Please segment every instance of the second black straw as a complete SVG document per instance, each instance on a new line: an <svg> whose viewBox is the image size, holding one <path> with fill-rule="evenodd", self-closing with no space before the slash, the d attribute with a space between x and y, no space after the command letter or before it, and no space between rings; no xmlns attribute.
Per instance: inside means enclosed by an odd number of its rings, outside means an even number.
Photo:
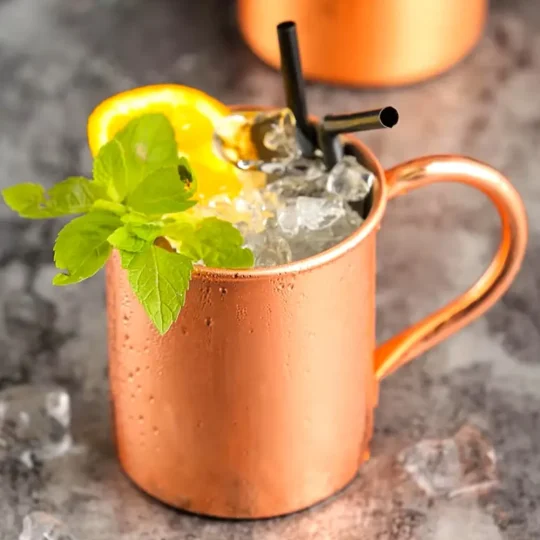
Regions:
<svg viewBox="0 0 540 540"><path fill-rule="evenodd" d="M315 128L309 121L308 117L305 90L305 83L302 72L299 47L295 22L287 21L279 24L277 28L281 61L281 69L288 108L292 111L296 119L298 145L303 156L312 157L317 144L317 137Z"/></svg>

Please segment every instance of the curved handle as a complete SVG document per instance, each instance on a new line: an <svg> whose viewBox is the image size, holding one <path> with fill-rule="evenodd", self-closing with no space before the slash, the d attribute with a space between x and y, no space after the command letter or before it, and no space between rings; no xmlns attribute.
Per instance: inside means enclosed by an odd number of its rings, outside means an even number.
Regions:
<svg viewBox="0 0 540 540"><path fill-rule="evenodd" d="M526 213L523 202L516 190L505 177L489 166L469 158L452 156L431 156L417 159L397 166L387 171L386 176L390 199L424 186L441 182L458 182L477 188L489 197L497 209L501 220L501 242L493 259L486 271L470 289L442 308L380 345L375 352L375 366L376 378L380 380L404 364L442 341L480 316L494 304L509 287L518 272L525 253L528 233Z"/></svg>

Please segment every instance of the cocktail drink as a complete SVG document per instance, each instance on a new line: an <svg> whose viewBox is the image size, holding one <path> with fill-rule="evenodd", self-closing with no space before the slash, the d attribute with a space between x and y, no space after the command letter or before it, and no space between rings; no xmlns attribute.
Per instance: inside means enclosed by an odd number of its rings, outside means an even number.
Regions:
<svg viewBox="0 0 540 540"><path fill-rule="evenodd" d="M229 107L195 89L171 84L139 88L109 98L96 108L88 122L89 145L94 158L93 179L72 176L48 190L36 184L22 184L3 191L5 202L22 216L33 219L82 214L61 229L53 251L59 273L53 281L60 286L84 280L106 265L108 340L112 411L118 456L125 473L142 489L163 502L196 513L229 518L259 518L281 515L305 508L339 491L351 481L367 456L380 379L477 318L505 292L518 272L524 254L528 229L522 200L507 179L485 164L460 156L432 156L405 163L385 172L371 151L356 139L336 140L335 133L382 119L383 111L325 118L317 128L307 120L296 100L288 108L243 110ZM501 243L492 263L478 282L448 305L377 347L375 341L375 240L388 199L422 186L443 181L458 181L481 190L494 202L502 222Z"/></svg>

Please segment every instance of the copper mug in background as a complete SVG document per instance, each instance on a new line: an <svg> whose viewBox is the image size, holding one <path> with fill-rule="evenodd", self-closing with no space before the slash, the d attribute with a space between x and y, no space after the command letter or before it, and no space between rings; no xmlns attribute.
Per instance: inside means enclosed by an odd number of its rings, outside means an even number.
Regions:
<svg viewBox="0 0 540 540"><path fill-rule="evenodd" d="M302 56L302 66L306 78L341 84L364 86L388 86L409 84L425 80L446 71L469 53L481 37L485 24L488 8L488 0L273 0L238 0L237 11L240 30L249 47L265 62L276 68L280 65L279 47L276 37L276 25L285 20L296 21Z"/></svg>
<svg viewBox="0 0 540 540"><path fill-rule="evenodd" d="M339 491L354 478L368 451L379 382L397 368L453 334L486 311L510 287L525 254L528 224L522 199L506 178L485 164L459 156L424 157L384 171L375 156L361 143L353 139L367 166L376 173L372 207L367 219L352 236L329 250L308 259L278 267L238 271L203 268L195 272L181 316L165 336L159 336L133 294L116 253L107 265L107 288L111 397L117 450L123 470L144 491L165 503L194 513L227 518L268 518L304 509ZM500 245L486 272L469 290L444 307L377 347L375 341L375 313L376 237L389 199L437 182L459 182L478 189L489 197L500 214L502 228Z"/></svg>

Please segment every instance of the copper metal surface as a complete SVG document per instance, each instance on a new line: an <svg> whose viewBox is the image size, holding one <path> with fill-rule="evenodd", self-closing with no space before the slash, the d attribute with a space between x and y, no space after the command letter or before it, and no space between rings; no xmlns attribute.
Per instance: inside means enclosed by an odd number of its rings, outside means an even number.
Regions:
<svg viewBox="0 0 540 540"><path fill-rule="evenodd" d="M273 0L238 0L238 19L242 33L247 43L259 57L272 66L279 67L279 51L276 33L276 24L290 19L297 22L303 69L308 78L364 86L381 86L407 84L426 79L445 71L466 55L476 44L482 33L486 19L488 0Z"/></svg>
<svg viewBox="0 0 540 540"><path fill-rule="evenodd" d="M118 454L124 470L139 487L160 500L191 512L230 518L260 518L280 515L303 509L337 492L353 479L368 450L379 379L481 315L506 290L517 273L524 254L527 236L525 211L520 197L505 178L485 164L455 156L426 157L404 164L385 173L369 150L357 143L377 175L373 209L361 228L344 242L321 255L285 266L241 271L203 269L195 275L179 320L164 337L159 337L132 293L116 254L107 265L107 292L111 393ZM486 273L469 291L444 308L379 347L375 348L375 241L387 199L430 183L455 180L478 188L489 196L500 213L502 224L501 246Z"/></svg>

